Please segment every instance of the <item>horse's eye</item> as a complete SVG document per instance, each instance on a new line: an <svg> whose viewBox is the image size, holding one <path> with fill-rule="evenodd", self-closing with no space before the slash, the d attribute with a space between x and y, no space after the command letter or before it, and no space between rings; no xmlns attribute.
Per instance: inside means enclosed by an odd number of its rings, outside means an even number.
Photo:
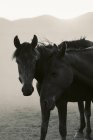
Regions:
<svg viewBox="0 0 93 140"><path fill-rule="evenodd" d="M19 80L22 84L22 81L20 77L19 76Z"/></svg>
<svg viewBox="0 0 93 140"><path fill-rule="evenodd" d="M22 73L20 68L19 70L19 74L21 74Z"/></svg>
<svg viewBox="0 0 93 140"><path fill-rule="evenodd" d="M21 64L21 61L18 59L16 59L17 64Z"/></svg>
<svg viewBox="0 0 93 140"><path fill-rule="evenodd" d="M16 61L19 65L19 60L17 60Z"/></svg>

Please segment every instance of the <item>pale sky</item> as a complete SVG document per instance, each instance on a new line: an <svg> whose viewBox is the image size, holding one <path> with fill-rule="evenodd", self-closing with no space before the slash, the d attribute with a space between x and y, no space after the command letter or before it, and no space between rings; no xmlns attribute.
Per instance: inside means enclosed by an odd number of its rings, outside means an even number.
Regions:
<svg viewBox="0 0 93 140"><path fill-rule="evenodd" d="M0 0L0 17L6 18L12 20L23 18L28 18L35 17L41 15L51 15L62 19L63 18L72 18L78 16L87 12L93 12L93 0Z"/></svg>

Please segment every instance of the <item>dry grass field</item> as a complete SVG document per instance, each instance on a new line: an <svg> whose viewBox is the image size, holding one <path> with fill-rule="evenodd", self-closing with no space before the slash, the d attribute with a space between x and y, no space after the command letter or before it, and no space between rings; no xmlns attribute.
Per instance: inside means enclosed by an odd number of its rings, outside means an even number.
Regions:
<svg viewBox="0 0 93 140"><path fill-rule="evenodd" d="M31 107L27 105L20 106L14 105L16 106L4 106L4 107L0 109L0 140L39 140L40 136L40 130L41 118L40 109L38 106L38 110L35 106ZM79 115L77 105L76 103L69 103L68 106L68 110L67 125L68 131L67 140L73 140L74 134L76 133L77 129L79 126ZM60 140L60 137L58 129L58 118L57 109L55 109L55 110L51 112L51 116L49 126L48 132L46 140ZM93 117L92 115L91 121L92 127L93 125ZM79 140L81 140L80 138ZM93 110L93 107L92 108Z"/></svg>

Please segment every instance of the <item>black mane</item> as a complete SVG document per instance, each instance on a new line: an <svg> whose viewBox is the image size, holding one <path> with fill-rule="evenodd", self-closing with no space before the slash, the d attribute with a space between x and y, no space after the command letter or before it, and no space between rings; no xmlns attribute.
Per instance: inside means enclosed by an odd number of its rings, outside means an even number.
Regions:
<svg viewBox="0 0 93 140"><path fill-rule="evenodd" d="M52 56L50 55L58 51L58 47L50 43L47 44L43 43L39 43L38 47L37 45L37 50L39 51L42 58L44 59L45 58L46 59L50 57L48 56Z"/></svg>
<svg viewBox="0 0 93 140"><path fill-rule="evenodd" d="M52 45L52 44L48 42L48 44L39 42L38 46L35 48L40 52L41 56L42 54L44 58L45 57L49 56L50 53L57 51L57 49L58 49L56 45ZM20 47L21 48L16 49L13 55L13 58L15 58L20 55L25 55L23 54L27 55L26 54L28 55L30 52L31 47L29 43L27 42L23 43Z"/></svg>
<svg viewBox="0 0 93 140"><path fill-rule="evenodd" d="M68 51L69 50L80 50L88 48L92 46L93 46L93 42L85 39L86 38L82 38L78 40L66 41L64 41L58 45L58 48L61 49L62 47L62 46L66 45Z"/></svg>
<svg viewBox="0 0 93 140"><path fill-rule="evenodd" d="M46 58L48 54L49 57L49 53L54 52L55 52L59 49L61 49L65 44L67 48L67 51L71 50L69 51L82 50L88 48L92 46L93 46L93 42L85 39L86 38L82 38L78 40L66 41L64 41L58 45L58 47L55 45L49 42L46 43L48 44L40 42L39 43L37 47L37 50L41 52L39 53L43 55L43 57L45 56ZM26 42L22 44L20 48L16 49L13 55L13 58L16 58L17 56L25 54L26 55L27 53L27 56L30 52L30 43Z"/></svg>

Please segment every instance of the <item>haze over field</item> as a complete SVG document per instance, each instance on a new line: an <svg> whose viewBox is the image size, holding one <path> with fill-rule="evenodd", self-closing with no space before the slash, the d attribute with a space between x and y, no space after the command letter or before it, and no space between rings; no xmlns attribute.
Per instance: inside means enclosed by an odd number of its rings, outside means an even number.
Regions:
<svg viewBox="0 0 93 140"><path fill-rule="evenodd" d="M39 97L37 93L36 88L32 96L26 97L24 97L21 91L21 89L22 85L20 83L18 79L18 73L17 66L15 62L15 60L12 60L12 56L15 49L13 42L15 35L19 35L20 42L28 41L29 43L32 39L34 34L38 35L39 41L44 41L48 40L51 42L59 44L61 42L65 40L71 40L78 39L82 37L85 37L90 40L93 41L93 13L88 13L86 14L73 19L65 20L61 20L57 18L47 15L45 15L29 19L23 19L12 21L10 21L6 19L0 18L0 59L1 57L0 66L0 139L5 140L34 140L32 139L38 140L40 136L40 129L41 119L39 101ZM74 139L73 138L73 136L77 130L77 129L79 125L79 113L77 108L77 104L71 104L70 102L70 106L68 108L68 137L67 135L68 140ZM57 110L55 109L51 116L48 134L46 140L52 139L55 140L59 140L60 138L58 131L58 119ZM34 79L34 86L36 82ZM92 122L92 127L93 125L93 120ZM92 113L93 115L93 110Z"/></svg>
<svg viewBox="0 0 93 140"><path fill-rule="evenodd" d="M12 21L10 21L6 19L1 18L0 21L0 49L1 47L0 56L1 59L0 64L0 98L2 99L0 103L1 104L8 104L8 106L10 101L11 105L20 105L20 104L24 105L29 104L29 105L33 104L39 104L38 96L35 89L35 93L33 93L33 96L29 97L23 97L21 90L21 85L18 80L18 75L16 62L12 61L12 55L15 49L14 45L13 44L13 40L15 35L18 35L21 42L28 41L30 42L34 34L38 35L39 41L44 41L48 40L51 42L57 43L57 44L63 41L64 40L71 40L78 39L81 37L88 37L86 38L93 41L93 13L88 13L86 14L73 19L65 20L61 20L51 16L45 15L29 19L23 19Z"/></svg>

